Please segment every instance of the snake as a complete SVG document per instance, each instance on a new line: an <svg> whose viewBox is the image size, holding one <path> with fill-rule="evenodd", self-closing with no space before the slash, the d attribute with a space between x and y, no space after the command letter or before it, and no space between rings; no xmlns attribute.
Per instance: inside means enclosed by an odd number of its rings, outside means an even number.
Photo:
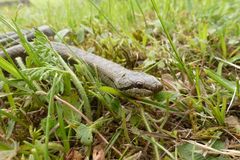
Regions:
<svg viewBox="0 0 240 160"><path fill-rule="evenodd" d="M77 47L57 42L50 41L50 44L53 49L66 60L72 57L77 62L78 58L82 60L87 64L97 69L98 74L102 82L109 86L117 89L128 95L135 97L144 97L151 96L158 92L162 90L163 86L161 82L155 77L149 74L128 69L116 63L97 55L83 50ZM10 47L6 49L11 58L22 57L26 57L27 55L25 50L23 46L19 43ZM48 36L53 36L54 33L49 26L45 26L43 27L39 27L38 29ZM29 41L34 38L34 32L29 32L26 36ZM0 57L6 58L4 53L0 50Z"/></svg>
<svg viewBox="0 0 240 160"><path fill-rule="evenodd" d="M0 7L11 6L18 4L21 4L30 5L30 1L28 0L17 0L13 1L8 1L0 2Z"/></svg>

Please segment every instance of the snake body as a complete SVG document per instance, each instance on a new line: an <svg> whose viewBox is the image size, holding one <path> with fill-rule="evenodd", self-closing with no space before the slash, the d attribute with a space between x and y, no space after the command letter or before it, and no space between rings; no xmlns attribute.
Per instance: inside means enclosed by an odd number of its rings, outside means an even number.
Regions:
<svg viewBox="0 0 240 160"><path fill-rule="evenodd" d="M155 93L160 91L162 89L162 85L159 80L155 77L151 75L147 74L143 72L138 72L127 69L122 66L118 64L96 55L91 53L88 53L76 47L56 42L49 42L55 51L56 50L64 59L68 59L70 57L74 57L79 58L86 62L89 65L96 68L101 79L104 83L110 86L120 90L129 95L136 97L149 96ZM12 58L20 56L21 57L26 57L25 50L21 44L19 44L6 49L6 50ZM4 53L0 52L0 57L5 57ZM50 31L46 33L51 33Z"/></svg>
<svg viewBox="0 0 240 160"><path fill-rule="evenodd" d="M10 1L0 2L0 7L9 6L15 5L18 4L23 4L30 5L30 1L28 0L16 0L14 1Z"/></svg>
<svg viewBox="0 0 240 160"><path fill-rule="evenodd" d="M10 32L0 35L0 44L7 46L7 47L12 46L13 46L20 43L20 41L18 35L14 32ZM47 36L53 36L54 34L54 33L50 27L46 25L43 25L37 28L37 29L43 33ZM34 29L30 30L23 30L21 31L24 36L25 34L25 38L26 37L28 41L30 41L35 37L34 33Z"/></svg>

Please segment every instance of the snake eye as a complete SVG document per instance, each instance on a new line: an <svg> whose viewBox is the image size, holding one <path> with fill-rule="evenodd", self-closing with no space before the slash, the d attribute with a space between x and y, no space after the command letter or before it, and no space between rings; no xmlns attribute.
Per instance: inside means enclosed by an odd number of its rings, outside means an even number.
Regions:
<svg viewBox="0 0 240 160"><path fill-rule="evenodd" d="M143 87L143 83L141 82L136 82L136 83L137 88L142 88Z"/></svg>

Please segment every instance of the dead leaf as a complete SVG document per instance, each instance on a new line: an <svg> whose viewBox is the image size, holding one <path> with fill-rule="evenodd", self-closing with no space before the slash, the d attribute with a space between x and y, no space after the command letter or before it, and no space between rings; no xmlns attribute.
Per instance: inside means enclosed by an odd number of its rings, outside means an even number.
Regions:
<svg viewBox="0 0 240 160"><path fill-rule="evenodd" d="M126 158L123 159L125 160L136 160L140 159L141 155L142 155L142 151L140 151L138 152L133 155Z"/></svg>
<svg viewBox="0 0 240 160"><path fill-rule="evenodd" d="M225 118L225 122L229 128L230 127L231 127L236 129L236 133L237 131L239 134L240 130L240 123L238 117L234 116L230 116Z"/></svg>
<svg viewBox="0 0 240 160"><path fill-rule="evenodd" d="M81 155L81 153L73 148L72 148L65 157L65 160L83 160L84 157Z"/></svg>
<svg viewBox="0 0 240 160"><path fill-rule="evenodd" d="M93 160L105 160L105 157L104 148L102 144L100 144L96 146L93 148L93 154L92 157L93 155Z"/></svg>

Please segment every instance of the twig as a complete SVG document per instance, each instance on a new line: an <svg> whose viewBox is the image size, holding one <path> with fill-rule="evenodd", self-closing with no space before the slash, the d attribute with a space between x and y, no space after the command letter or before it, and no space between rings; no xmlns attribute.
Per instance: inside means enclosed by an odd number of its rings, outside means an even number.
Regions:
<svg viewBox="0 0 240 160"><path fill-rule="evenodd" d="M240 151L236 150L230 150L226 149L218 150L206 145L198 143L194 141L188 140L182 140L184 141L194 145L196 145L196 146L201 148L212 152L216 154L227 155L232 156L236 156L240 157Z"/></svg>

